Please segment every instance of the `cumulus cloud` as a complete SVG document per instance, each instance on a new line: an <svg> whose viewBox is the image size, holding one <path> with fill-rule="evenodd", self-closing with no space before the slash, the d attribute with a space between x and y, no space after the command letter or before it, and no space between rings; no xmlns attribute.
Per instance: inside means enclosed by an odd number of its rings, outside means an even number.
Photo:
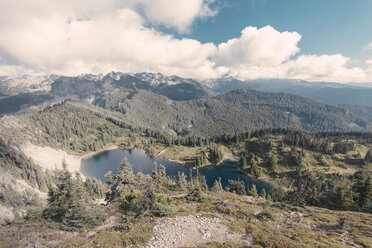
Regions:
<svg viewBox="0 0 372 248"><path fill-rule="evenodd" d="M284 68L287 72L287 76L290 78L300 78L306 80L316 80L333 81L346 82L359 81L363 81L367 80L367 76L365 72L361 68L357 67L349 67L351 59L340 54L333 55L301 55L296 59L288 62L283 65Z"/></svg>
<svg viewBox="0 0 372 248"><path fill-rule="evenodd" d="M269 26L267 26L259 29L255 27L248 27L242 30L240 38L232 39L224 43L218 44L218 51L214 57L214 59L218 65L222 65L239 66L243 65L248 66L275 66L280 64L288 59L293 55L299 52L298 43L301 38L301 35L295 32L280 32Z"/></svg>
<svg viewBox="0 0 372 248"><path fill-rule="evenodd" d="M198 40L186 39L176 39L171 36L160 33L153 29L145 28L143 18L136 12L128 8L115 9L113 3L111 11L105 11L98 13L91 13L88 17L84 11L69 12L71 10L65 6L69 15L53 14L53 7L47 14L31 18L19 25L15 23L0 28L0 45L7 53L21 61L26 65L48 73L75 74L85 72L102 72L111 70L130 71L159 71L166 73L180 72L181 76L193 71L206 70L210 63L207 59L217 48L211 43L201 44ZM184 69L185 73L180 68Z"/></svg>
<svg viewBox="0 0 372 248"><path fill-rule="evenodd" d="M351 59L340 54L330 55L301 55L296 58L294 56L298 54L300 50L298 44L302 36L296 32L279 32L270 26L266 26L259 29L255 27L247 27L241 33L241 37L233 39L218 45L218 49L213 58L217 66L225 68L230 74L241 79L272 78L283 78L300 79L312 81L337 81L341 82L362 81L372 80L372 76L368 77L365 71L358 67L350 67Z"/></svg>
<svg viewBox="0 0 372 248"><path fill-rule="evenodd" d="M150 26L162 25L184 32L188 30L195 19L214 15L216 13L209 7L213 0L191 0L187 1L175 0L82 0L78 1L70 0L60 1L38 0L31 1L25 0L0 0L0 72L0 76L13 76L19 74L40 72L73 75L84 73L106 73L110 71L136 72L149 71L198 78L212 78L227 74L243 79L266 78L293 78L309 80L340 81L372 81L372 60L366 62L366 69L350 66L351 59L340 54L330 55L312 55L300 54L299 42L302 36L296 32L281 32L270 26L260 28L248 27L242 30L240 37L234 38L220 44L202 43L193 39L178 39L171 35L162 33L153 28L149 28L148 22L155 24Z"/></svg>
<svg viewBox="0 0 372 248"><path fill-rule="evenodd" d="M371 74L369 75L372 75L372 58L370 59L365 62L367 66L367 72Z"/></svg>
<svg viewBox="0 0 372 248"><path fill-rule="evenodd" d="M368 65L372 65L372 59L370 59L366 61L367 66Z"/></svg>
<svg viewBox="0 0 372 248"><path fill-rule="evenodd" d="M349 67L350 59L339 54L334 55L301 55L294 59L289 60L276 66L262 66L254 65L252 66L240 65L234 68L229 68L229 74L241 79L273 78L301 79L311 81L344 82L342 83L355 82L361 82L372 81L372 76L368 73L368 69L364 70L358 67ZM372 64L370 68L372 69Z"/></svg>
<svg viewBox="0 0 372 248"><path fill-rule="evenodd" d="M11 65L4 64L0 64L0 77L16 77L20 75L36 75L40 74L31 69L27 69L23 66Z"/></svg>
<svg viewBox="0 0 372 248"><path fill-rule="evenodd" d="M365 46L364 47L365 50L372 50L372 42L370 43Z"/></svg>
<svg viewBox="0 0 372 248"><path fill-rule="evenodd" d="M131 7L138 9L143 12L147 19L156 24L161 24L169 28L174 28L181 32L188 32L191 25L196 18L201 17L208 17L212 16L216 14L216 10L210 9L210 4L214 2L213 0L209 0L205 1L201 0L134 0L128 0L123 3L124 6Z"/></svg>

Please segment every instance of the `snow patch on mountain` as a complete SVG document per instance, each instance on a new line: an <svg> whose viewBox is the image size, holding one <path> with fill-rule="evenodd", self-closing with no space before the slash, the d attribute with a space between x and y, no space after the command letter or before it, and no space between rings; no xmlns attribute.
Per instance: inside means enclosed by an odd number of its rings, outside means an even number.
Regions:
<svg viewBox="0 0 372 248"><path fill-rule="evenodd" d="M40 92L50 92L52 83L60 76L56 75L33 76L29 75L24 75L19 77L0 81L0 93L8 95L15 95L23 93Z"/></svg>

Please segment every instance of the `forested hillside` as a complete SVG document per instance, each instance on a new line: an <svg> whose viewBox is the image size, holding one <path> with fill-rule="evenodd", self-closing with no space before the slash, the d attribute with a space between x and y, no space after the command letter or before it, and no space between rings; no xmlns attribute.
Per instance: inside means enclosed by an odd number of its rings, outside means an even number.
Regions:
<svg viewBox="0 0 372 248"><path fill-rule="evenodd" d="M261 128L278 127L287 127L313 131L338 130L371 130L372 126L370 120L372 113L358 111L360 116L345 108L318 102L307 98L281 93L274 93L244 90L236 90L219 96L180 102L172 101L164 97L145 91L140 91L129 95L108 94L94 102L99 106L106 107L124 114L126 122L136 126L141 126L167 132L175 132L181 135L209 135L239 132Z"/></svg>
<svg viewBox="0 0 372 248"><path fill-rule="evenodd" d="M235 131L247 124L255 123L249 118L257 112L268 120L275 112L280 113L286 111L299 116L303 113L313 113L305 119L316 125L310 116L322 117L322 125L340 120L357 122L357 118L346 109L320 103L290 95L239 90L218 97L179 102L145 91L129 94L116 91L95 103L110 109L105 109L83 102L68 100L29 115L4 116L0 122L2 140L0 161L2 170L16 179L22 179L41 191L48 187L48 195L41 199L34 191L20 190L4 184L0 200L2 208L13 209L12 223L0 230L0 237L10 247L17 247L26 242L50 247L56 244L66 247L83 245L116 247L161 242L160 247L166 247L170 241L154 241L153 235L163 235L158 232L160 223L167 220L171 222L163 230L168 230L170 225L189 230L178 221L181 217L194 224L194 214L203 218L199 225L204 227L212 217L214 230L224 230L222 239L212 238L220 235L215 234L206 239L207 247L218 245L232 245L243 248L245 244L257 244L263 247L283 245L297 247L322 245L338 247L343 246L342 235L333 230L360 230L346 236L349 243L367 246L372 243L368 237L372 197L371 176L372 154L372 138L369 132L308 132L290 129L262 129L245 132ZM265 178L272 184L271 191L258 192L255 186L248 187L241 181L230 180L225 189L217 179L212 189L207 187L205 178L196 171L188 177L180 172L176 178L167 178L165 168L154 165L151 175L134 174L129 164L124 161L117 174L105 174L110 188L105 188L98 180L84 179L64 169L46 173L24 156L18 146L27 141L40 146L46 146L80 155L115 144L125 148L139 147L156 154L159 150L191 151L190 165L196 168L210 163L219 163L228 152L240 158L239 167L242 172L252 177ZM95 200L106 195L106 207L98 206ZM261 232L267 232L270 238L262 236ZM77 236L71 235L71 231L80 232ZM346 210L355 212L338 212L333 210ZM231 117L236 123L224 118ZM332 210L320 209L313 206L327 208ZM319 242L319 231L323 233ZM235 238L228 238L232 232Z"/></svg>
<svg viewBox="0 0 372 248"><path fill-rule="evenodd" d="M0 122L0 133L5 141L16 146L29 142L37 145L53 147L52 148L65 150L77 154L83 154L90 151L95 151L101 149L107 145L117 143L120 138L126 136L131 130L124 128L118 124L123 117L120 113L110 112L105 110L83 102L71 101L67 101L48 107L41 111L36 112L31 115L20 115L3 117Z"/></svg>
<svg viewBox="0 0 372 248"><path fill-rule="evenodd" d="M368 106L372 106L372 87L371 83L360 84L354 83L345 84L324 82L310 82L302 80L280 79L259 79L243 81L232 77L224 77L211 80L202 81L202 83L214 91L220 93L225 93L235 89L245 89L275 92L280 92L299 95L308 97L330 104L355 104Z"/></svg>
<svg viewBox="0 0 372 248"><path fill-rule="evenodd" d="M372 122L372 106L368 106L356 105L348 104L350 105L342 105L342 106L350 111L350 113L353 113L358 116L363 116L366 121Z"/></svg>
<svg viewBox="0 0 372 248"><path fill-rule="evenodd" d="M37 165L23 154L22 152L6 143L1 137L0 139L0 206L1 210L0 219L0 226L12 222L16 222L22 220L28 211L33 211L43 207L43 203L41 200L42 194L44 194L44 199L49 186L53 183L52 178L49 173L44 171Z"/></svg>

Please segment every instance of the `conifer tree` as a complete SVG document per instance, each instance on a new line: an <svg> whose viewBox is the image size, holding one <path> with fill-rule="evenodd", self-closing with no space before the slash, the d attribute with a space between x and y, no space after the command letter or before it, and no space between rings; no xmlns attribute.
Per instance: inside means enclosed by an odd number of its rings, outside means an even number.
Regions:
<svg viewBox="0 0 372 248"><path fill-rule="evenodd" d="M358 193L359 195L359 204L362 209L372 203L372 177L370 174L363 184Z"/></svg>
<svg viewBox="0 0 372 248"><path fill-rule="evenodd" d="M260 194L261 197L265 199L266 199L266 190L263 188Z"/></svg>
<svg viewBox="0 0 372 248"><path fill-rule="evenodd" d="M252 184L251 188L249 189L248 194L252 196L258 196L257 189L255 184Z"/></svg>
<svg viewBox="0 0 372 248"><path fill-rule="evenodd" d="M83 209L82 203L78 193L72 196L69 202L67 211L66 212L62 219L61 227L63 230L70 231L80 231L84 228L84 224Z"/></svg>
<svg viewBox="0 0 372 248"><path fill-rule="evenodd" d="M109 193L106 196L106 200L110 201L117 197L117 196L121 194L121 189L126 186L128 186L129 187L137 182L135 176L133 172L132 166L128 161L126 157L121 163L116 174L113 175L112 172L108 172L105 176L108 181L107 183L109 184L111 189Z"/></svg>
<svg viewBox="0 0 372 248"><path fill-rule="evenodd" d="M106 219L107 215L102 207L93 204L94 196L89 196L87 190L79 173L76 173L74 177L72 175L67 169L66 163L63 163L63 170L55 172L55 187L51 187L48 193L48 204L43 213L44 218L53 220L61 223L61 229L69 231L80 231L87 225L97 225L101 223ZM91 210L94 210L94 216L91 216L92 214Z"/></svg>
<svg viewBox="0 0 372 248"><path fill-rule="evenodd" d="M246 168L247 166L247 160L245 156L243 156L241 163L242 168Z"/></svg>
<svg viewBox="0 0 372 248"><path fill-rule="evenodd" d="M268 201L272 201L271 194L267 194L266 198Z"/></svg>
<svg viewBox="0 0 372 248"><path fill-rule="evenodd" d="M270 156L269 161L269 165L270 169L272 172L276 172L278 168L277 161L277 159L275 155L271 155L273 156Z"/></svg>
<svg viewBox="0 0 372 248"><path fill-rule="evenodd" d="M222 182L221 184L221 179L219 176L218 180L215 180L213 187L212 186L211 191L215 192L219 192L223 191Z"/></svg>
<svg viewBox="0 0 372 248"><path fill-rule="evenodd" d="M369 164L372 163L372 150L369 150L366 155L365 158L365 162L367 166Z"/></svg>
<svg viewBox="0 0 372 248"><path fill-rule="evenodd" d="M160 164L159 176L162 178L166 178L166 169L164 165Z"/></svg>
<svg viewBox="0 0 372 248"><path fill-rule="evenodd" d="M155 161L153 164L151 176L153 179L156 179L158 174L157 168L157 164Z"/></svg>
<svg viewBox="0 0 372 248"><path fill-rule="evenodd" d="M208 189L207 181L206 180L205 176L200 176L198 177L199 181L200 189L203 191L207 191Z"/></svg>
<svg viewBox="0 0 372 248"><path fill-rule="evenodd" d="M226 188L227 191L235 193L241 195L245 195L246 193L246 191L244 181L242 181L228 180L229 185Z"/></svg>
<svg viewBox="0 0 372 248"><path fill-rule="evenodd" d="M183 171L181 174L180 170L177 175L177 184L178 188L180 188L182 190L186 188L187 186L187 180L185 175Z"/></svg>

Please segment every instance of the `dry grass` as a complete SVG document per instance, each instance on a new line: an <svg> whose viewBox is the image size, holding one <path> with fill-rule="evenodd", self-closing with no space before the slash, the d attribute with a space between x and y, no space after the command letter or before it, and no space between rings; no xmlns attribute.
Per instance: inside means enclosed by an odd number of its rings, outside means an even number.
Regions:
<svg viewBox="0 0 372 248"><path fill-rule="evenodd" d="M282 204L271 204L260 198L241 196L226 192L216 193L207 193L214 199L204 203L186 201L178 191L173 198L174 216L187 215L200 215L206 217L216 217L222 219L222 223L226 225L231 233L244 234L247 243L253 241L252 247L348 247L353 246L372 247L372 214L346 211L334 211L316 207L298 208ZM7 226L0 229L0 247L22 247L23 242L50 247L119 247L143 245L154 235L153 228L156 218L144 217L131 221L124 221L109 229L91 234L83 233L76 235L60 231L57 224L44 221L36 222L28 222L18 225ZM202 247L245 247L240 243L219 243L211 242ZM267 211L274 215L276 219L260 219L255 216L263 211Z"/></svg>

